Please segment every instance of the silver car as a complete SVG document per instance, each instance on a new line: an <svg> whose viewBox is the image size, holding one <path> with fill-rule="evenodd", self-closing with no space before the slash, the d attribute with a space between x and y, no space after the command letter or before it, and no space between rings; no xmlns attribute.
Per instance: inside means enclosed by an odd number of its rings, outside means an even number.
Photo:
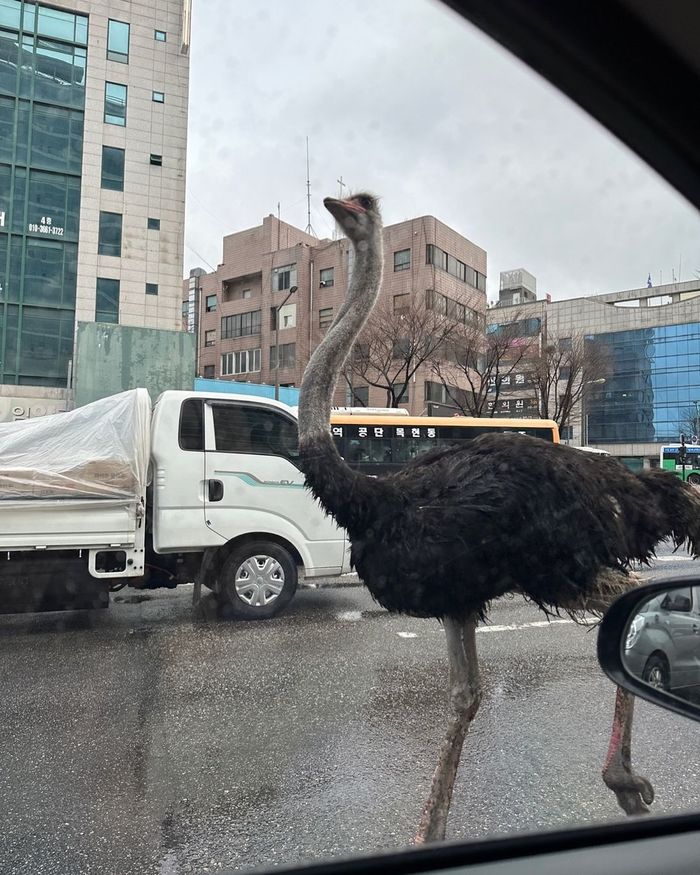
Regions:
<svg viewBox="0 0 700 875"><path fill-rule="evenodd" d="M635 617L630 625L625 646L625 663L630 672L654 687L683 694L700 691L700 586L676 589L650 600Z"/></svg>

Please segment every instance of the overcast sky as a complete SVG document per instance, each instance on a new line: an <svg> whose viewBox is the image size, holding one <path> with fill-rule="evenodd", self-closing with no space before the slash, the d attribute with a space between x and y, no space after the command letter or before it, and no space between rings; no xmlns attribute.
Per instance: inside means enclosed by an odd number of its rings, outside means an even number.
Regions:
<svg viewBox="0 0 700 875"><path fill-rule="evenodd" d="M333 223L321 204L325 194L337 195L339 176L353 189L368 189L382 196L385 224L432 213L488 252L488 296L497 298L499 271L523 266L537 277L539 296L549 291L555 299L645 286L649 272L655 285L679 277L692 280L700 270L700 224L696 211L626 149L535 74L439 3L419 0L193 0L185 269L200 265L207 270L221 262L222 236L258 224L280 204L282 219L306 228L306 136L310 141L311 223L318 237L331 236Z"/></svg>

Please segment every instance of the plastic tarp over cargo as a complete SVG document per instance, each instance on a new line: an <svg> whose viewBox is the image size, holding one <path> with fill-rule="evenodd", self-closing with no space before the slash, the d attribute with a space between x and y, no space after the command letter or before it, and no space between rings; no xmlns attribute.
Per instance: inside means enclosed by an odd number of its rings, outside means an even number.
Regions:
<svg viewBox="0 0 700 875"><path fill-rule="evenodd" d="M135 389L102 399L72 411L13 423L0 423L0 501L9 499L62 498L134 498L142 494L146 487L150 450L150 426L151 404L147 389Z"/></svg>

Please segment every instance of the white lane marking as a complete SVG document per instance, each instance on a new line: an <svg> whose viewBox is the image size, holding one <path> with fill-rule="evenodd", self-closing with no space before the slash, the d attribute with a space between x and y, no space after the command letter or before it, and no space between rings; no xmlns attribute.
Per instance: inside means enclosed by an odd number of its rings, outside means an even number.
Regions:
<svg viewBox="0 0 700 875"><path fill-rule="evenodd" d="M527 623L504 625L493 624L480 626L476 629L477 633L497 633L514 631L518 631L531 628L543 628L558 625L568 625L593 626L597 625L599 621L594 617L582 619L578 622L568 618L555 618L550 620L532 621ZM401 637L418 637L415 633L398 632L397 635ZM431 632L436 633L444 632L444 626L435 629L431 629Z"/></svg>
<svg viewBox="0 0 700 875"><path fill-rule="evenodd" d="M336 619L341 621L354 622L361 620L362 616L362 612L358 610L352 610L348 611L340 612L336 614Z"/></svg>
<svg viewBox="0 0 700 875"><path fill-rule="evenodd" d="M569 618L555 618L550 620L533 621L528 623L507 625L485 625L477 628L477 632L489 633L509 631L517 631L529 628L543 628L555 625L570 624L574 624L575 621ZM594 618L590 620L581 620L580 625L591 625L597 622Z"/></svg>
<svg viewBox="0 0 700 875"><path fill-rule="evenodd" d="M656 557L654 561L659 562L689 561L693 561L693 557L681 555L682 556L671 555L673 556L668 556Z"/></svg>

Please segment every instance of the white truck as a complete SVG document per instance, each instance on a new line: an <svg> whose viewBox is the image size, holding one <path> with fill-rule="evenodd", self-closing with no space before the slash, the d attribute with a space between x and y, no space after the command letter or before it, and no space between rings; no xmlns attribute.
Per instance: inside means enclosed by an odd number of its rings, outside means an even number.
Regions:
<svg viewBox="0 0 700 875"><path fill-rule="evenodd" d="M73 594L72 607L109 603L109 591L125 586L173 586L194 581L196 597L204 584L240 618L268 618L282 609L293 597L299 577L335 576L350 570L346 534L324 513L305 486L297 464L297 424L293 410L271 399L177 391L163 392L152 409L147 390L134 389L66 413L0 425L0 582L29 594L28 606L39 609L55 585Z"/></svg>

